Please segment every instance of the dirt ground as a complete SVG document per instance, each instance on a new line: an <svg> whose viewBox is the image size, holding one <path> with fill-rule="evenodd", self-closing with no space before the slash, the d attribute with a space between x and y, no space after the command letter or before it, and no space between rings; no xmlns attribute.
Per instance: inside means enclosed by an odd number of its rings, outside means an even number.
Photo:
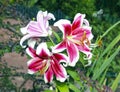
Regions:
<svg viewBox="0 0 120 92"><path fill-rule="evenodd" d="M2 65L6 65L7 63L8 69L9 67L12 71L12 73L22 73L27 74L27 63L28 59L26 55L22 56L21 55L21 54L15 52L17 51L14 51L9 53L3 53L5 54L1 57L1 61L0 64ZM0 28L0 42L5 43L6 43L10 41L16 42L17 40L17 42L21 39L19 38L14 38L14 33L10 31L9 30L4 28ZM23 88L28 89L32 89L33 81L31 80L27 80L26 83L23 77L19 76L12 76L11 75L10 80L12 80L13 84L17 86L15 87L18 87L19 88L22 84L23 86ZM5 24L8 23L10 23L10 25L14 25L22 23L21 22L14 19L7 19L3 21ZM24 81L25 83L24 85L23 85ZM2 75L1 73L0 75Z"/></svg>

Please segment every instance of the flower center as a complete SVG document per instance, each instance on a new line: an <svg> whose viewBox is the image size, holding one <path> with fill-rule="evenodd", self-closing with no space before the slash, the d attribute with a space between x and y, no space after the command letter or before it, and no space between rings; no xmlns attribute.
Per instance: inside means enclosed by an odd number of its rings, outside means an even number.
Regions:
<svg viewBox="0 0 120 92"><path fill-rule="evenodd" d="M86 43L88 45L90 45L90 42L86 36L86 32L84 31L83 35L81 35L83 36L78 39L75 39L75 37L71 35L72 36L67 36L67 39L73 43L77 44L78 45L84 45Z"/></svg>
<svg viewBox="0 0 120 92"><path fill-rule="evenodd" d="M52 60L48 59L44 59L46 60L43 60L42 65L42 67L39 71L41 75L43 75L49 67L50 65L50 61Z"/></svg>

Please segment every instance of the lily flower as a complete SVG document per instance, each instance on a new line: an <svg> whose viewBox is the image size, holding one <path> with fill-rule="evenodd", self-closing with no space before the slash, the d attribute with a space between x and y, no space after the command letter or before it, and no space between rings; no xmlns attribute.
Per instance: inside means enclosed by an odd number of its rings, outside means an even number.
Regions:
<svg viewBox="0 0 120 92"><path fill-rule="evenodd" d="M47 47L46 43L42 43L40 44L39 44L37 48L36 49L36 50L30 47L26 49L27 54L33 58L27 62L28 66L28 72L29 74L33 74L37 72L40 72L41 75L44 74L44 79L46 83L51 82L52 82L54 74L57 77L55 78L61 82L64 82L67 78L67 73L65 69L61 63L62 62L66 63L67 61L67 56L63 54L59 53L50 53Z"/></svg>
<svg viewBox="0 0 120 92"><path fill-rule="evenodd" d="M44 12L40 11L39 11L37 15L37 21L30 21L26 27L21 28L21 32L26 35L21 39L20 44L21 46L25 48L26 46L23 45L23 42L28 39L30 38L45 37L49 35L51 35L52 32L50 26L49 25L49 21L47 21L51 19L55 20L55 18L53 14L51 13L47 13L47 11Z"/></svg>
<svg viewBox="0 0 120 92"><path fill-rule="evenodd" d="M69 65L71 66L75 66L75 65L79 58L79 51L84 53L85 55L86 53L87 59L90 59L92 56L91 50L90 46L91 40L93 37L91 30L91 26L90 28L89 23L85 18L84 20L85 16L84 14L77 13L74 18L72 25L69 20L63 19L60 20L55 23L54 26L56 26L62 31L63 35L63 41L54 47L53 48L53 52L60 52L66 49L69 57L69 62L70 60Z"/></svg>

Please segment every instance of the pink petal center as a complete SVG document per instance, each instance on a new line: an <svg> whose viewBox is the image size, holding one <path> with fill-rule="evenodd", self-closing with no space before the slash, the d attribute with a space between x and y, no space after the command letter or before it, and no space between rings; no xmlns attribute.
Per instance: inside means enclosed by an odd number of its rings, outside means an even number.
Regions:
<svg viewBox="0 0 120 92"><path fill-rule="evenodd" d="M80 45L84 46L84 42L85 43L89 46L90 45L90 41L88 39L86 35L86 34L85 30L83 34L81 37L68 36L67 35L67 39L73 43L77 44L75 45Z"/></svg>

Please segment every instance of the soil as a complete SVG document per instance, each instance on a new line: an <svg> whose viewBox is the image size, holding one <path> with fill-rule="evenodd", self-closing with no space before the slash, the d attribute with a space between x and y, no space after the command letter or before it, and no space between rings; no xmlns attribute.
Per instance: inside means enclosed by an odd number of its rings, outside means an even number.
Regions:
<svg viewBox="0 0 120 92"><path fill-rule="evenodd" d="M22 73L27 74L27 63L28 59L26 55L22 56L20 55L22 54L16 53L16 51L13 52L7 53L5 53L1 58L0 65L7 65L8 68L10 68L13 74L17 74ZM14 85L16 85L17 88L20 88L22 84L22 88L20 89L25 88L26 90L31 89L32 89L33 81L31 80L27 80L27 81L21 76L11 76L10 79ZM0 42L2 43L6 43L10 41L15 41L13 42L18 41L21 39L16 38L12 35L14 35L14 33L10 31L9 30L4 28L0 28ZM21 21L20 21L13 19L7 19L2 21L6 24L6 23L10 23L8 24L13 25L21 24ZM2 76L1 72L0 75Z"/></svg>

